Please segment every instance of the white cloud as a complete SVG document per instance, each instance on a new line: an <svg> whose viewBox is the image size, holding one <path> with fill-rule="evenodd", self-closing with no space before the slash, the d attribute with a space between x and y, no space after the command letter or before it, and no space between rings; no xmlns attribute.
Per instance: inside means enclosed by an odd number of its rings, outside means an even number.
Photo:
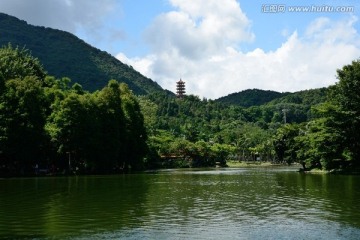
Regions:
<svg viewBox="0 0 360 240"><path fill-rule="evenodd" d="M154 75L151 71L152 67L151 66L156 59L156 57L151 55L148 56L144 58L131 58L133 59L128 58L125 54L121 53L120 53L116 55L116 58L120 60L122 62L128 65L133 67L138 71L142 73L142 74L146 76L150 76Z"/></svg>
<svg viewBox="0 0 360 240"><path fill-rule="evenodd" d="M243 52L238 50L242 42L251 41L255 38L251 30L251 22L242 11L236 0L200 0L196 1L188 0L169 0L177 10L165 13L157 17L146 31L145 35L152 49L152 53L142 58L124 59L128 63L145 75L151 78L167 89L175 92L175 82L181 77L186 83L187 93L214 99L235 92L251 88L256 88L280 91L294 91L327 86L336 82L336 70L360 56L360 37L354 26L357 21L356 17L351 16L345 19L336 21L328 18L317 18L307 28L305 34L301 36L296 32L286 32L287 38L283 44L273 51L265 52L259 48L249 52Z"/></svg>
<svg viewBox="0 0 360 240"><path fill-rule="evenodd" d="M200 0L196 1L184 0L170 0L171 4L179 10L159 15L154 21L146 32L146 38L155 53L169 53L192 60L197 58L197 60L206 58L223 50L224 47L236 45L240 41L250 41L255 37L249 30L250 22L246 17L235 0L215 1L217 0Z"/></svg>

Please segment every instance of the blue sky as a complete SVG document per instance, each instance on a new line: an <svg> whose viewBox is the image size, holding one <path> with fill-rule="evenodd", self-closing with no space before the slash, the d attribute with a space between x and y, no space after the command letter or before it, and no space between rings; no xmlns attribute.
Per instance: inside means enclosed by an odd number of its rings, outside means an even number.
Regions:
<svg viewBox="0 0 360 240"><path fill-rule="evenodd" d="M71 32L96 47L106 51L156 81L164 88L174 91L176 81L181 77L186 83L188 93L213 99L235 92L251 88L281 91L294 91L327 86L336 82L336 69L360 57L359 15L360 3L356 0L319 0L305 1L293 0L289 1L255 0L251 1L239 0L34 0L0 0L0 11L20 18L31 24L55 28ZM328 12L324 7L334 8L352 6L351 12ZM318 9L311 12L290 12L292 6ZM274 7L284 7L281 12L274 12Z"/></svg>

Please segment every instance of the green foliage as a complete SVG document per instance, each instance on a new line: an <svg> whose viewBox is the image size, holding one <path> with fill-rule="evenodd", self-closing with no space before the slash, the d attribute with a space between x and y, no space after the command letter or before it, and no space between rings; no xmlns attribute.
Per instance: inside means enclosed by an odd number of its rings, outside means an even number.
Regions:
<svg viewBox="0 0 360 240"><path fill-rule="evenodd" d="M35 58L31 56L28 50L16 48L13 48L11 44L8 44L6 47L0 48L0 82L4 82L11 79L22 79L28 76L32 76L36 77L40 80L44 80L46 73L39 61Z"/></svg>
<svg viewBox="0 0 360 240"><path fill-rule="evenodd" d="M351 65L346 65L341 69L337 70L339 81L336 85L331 87L329 93L329 100L325 103L314 108L313 109L314 120L310 121L303 130L301 135L297 137L297 141L302 147L298 152L298 157L304 160L311 165L315 164L320 165L326 169L348 168L349 167L355 168L359 165L360 151L360 135L358 130L360 126L360 99L358 93L360 89L360 61L353 61Z"/></svg>
<svg viewBox="0 0 360 240"><path fill-rule="evenodd" d="M345 111L351 111L357 117L360 113L360 97L359 93L360 85L360 59L352 62L352 64L344 66L342 69L337 69L337 73L339 81L334 89L334 99L339 106Z"/></svg>
<svg viewBox="0 0 360 240"><path fill-rule="evenodd" d="M144 119L144 123L146 128L148 132L152 133L155 131L154 126L156 125L157 119L157 115L158 107L156 104L145 97L143 96L139 96L137 99L139 103Z"/></svg>
<svg viewBox="0 0 360 240"><path fill-rule="evenodd" d="M156 94L142 97L142 101L148 101L147 105L153 106L152 116L156 115L157 121L153 122L152 129L160 129L167 132L171 136L169 142L174 141L178 138L193 143L204 142L208 144L224 144L234 146L235 150L230 156L235 159L245 161L254 160L286 162L290 163L297 161L296 154L297 146L292 146L295 144L294 139L298 134L297 123L305 122L313 117L310 111L310 106L301 103L279 102L274 104L268 103L264 105L245 108L233 105L229 106L219 102L204 99L202 100L195 96L186 96L180 100L166 95ZM312 90L305 93L301 93L302 98L301 102L315 102L311 98L311 92L317 93L318 91ZM287 129L284 133L277 129L283 125L285 121L284 110L286 110L286 122L291 124L287 127L294 126L295 130ZM168 146L159 154L179 154L172 152L168 142L162 142L163 146ZM151 132L150 141L159 140L157 136L158 132L156 130ZM199 156L196 158L201 159L201 155L196 153L196 146L192 146L193 154ZM287 145L281 146L281 140L287 138ZM278 155L281 147L283 148L283 156ZM212 165L218 160L212 160ZM162 144L156 143L155 145L159 146Z"/></svg>
<svg viewBox="0 0 360 240"><path fill-rule="evenodd" d="M360 60L352 61L352 64L344 66L342 69L337 70L339 82L335 86L331 95L332 99L330 101L338 110L335 115L331 115L336 121L337 125L331 126L335 133L339 133L344 140L344 147L347 155L355 166L360 166L360 131L359 133L360 125L360 99L359 95L360 87Z"/></svg>
<svg viewBox="0 0 360 240"><path fill-rule="evenodd" d="M140 105L136 97L132 93L126 84L122 83L120 86L122 106L122 110L124 114L125 126L126 131L125 135L127 136L125 143L125 155L127 159L132 160L127 164L137 169L143 168L143 157L146 153L148 149L146 143L147 139L147 135L144 123L144 117L141 111Z"/></svg>
<svg viewBox="0 0 360 240"><path fill-rule="evenodd" d="M6 52L6 56L12 56L9 61L9 69L4 68L7 75L0 96L0 172L14 175L34 173L35 166L46 168L51 168L54 173L62 171L70 172L109 173L131 168L140 170L143 166L143 159L148 151L146 143L147 137L144 125L144 120L137 99L125 84L120 84L114 80L109 81L108 85L99 91L92 93L83 90L80 84L75 84L70 88L70 78L57 79L53 77L33 74L34 65L24 63L34 61L39 66L40 64L24 51L8 47L0 52ZM7 78L20 76L14 79Z"/></svg>
<svg viewBox="0 0 360 240"><path fill-rule="evenodd" d="M216 100L216 101L227 104L236 105L244 107L259 106L269 102L273 100L287 95L289 93L281 93L273 91L268 90L268 91L256 89L251 89L253 90L248 89L241 92L229 94L228 96L222 97Z"/></svg>
<svg viewBox="0 0 360 240"><path fill-rule="evenodd" d="M308 167L312 168L315 166L322 167L326 169L332 169L333 167L332 163L334 159L340 159L342 156L341 136L337 134L331 132L327 125L329 119L322 118L324 119L318 119L308 123L302 135L300 135L295 139L297 143L302 147L297 150L297 157L305 162Z"/></svg>
<svg viewBox="0 0 360 240"><path fill-rule="evenodd" d="M215 143L215 144L212 145L210 149L212 153L213 157L213 159L217 162L219 162L221 166L225 166L226 164L226 162L230 156L234 154L236 150L236 147L232 146L233 145Z"/></svg>
<svg viewBox="0 0 360 240"><path fill-rule="evenodd" d="M6 82L4 91L0 97L0 160L10 168L19 168L23 171L30 169L37 159L41 160L44 154L43 149L45 138L44 130L46 105L44 92L41 86L42 84L35 76L30 76L23 79L13 79Z"/></svg>
<svg viewBox="0 0 360 240"><path fill-rule="evenodd" d="M72 162L69 170L77 168L86 171L106 173L128 168L139 169L143 167L142 161L147 151L146 140L146 134L143 119L138 102L135 97L124 84L119 84L116 80L111 80L102 90L92 94L83 91L79 86L72 88L65 92L65 97L61 99L55 100L52 106L52 112L48 119L46 129L51 137L52 142L60 155L64 155L68 154Z"/></svg>
<svg viewBox="0 0 360 240"><path fill-rule="evenodd" d="M92 160L94 151L97 147L96 136L98 136L97 132L88 130L94 130L94 126L96 123L96 118L94 119L96 115L94 104L91 100L91 96L89 94L83 95L79 95L74 92L68 92L63 100L57 100L51 105L52 110L51 114L48 118L45 128L50 137L51 142L56 151L60 156L64 156L68 155L71 161L67 167L64 158L62 160L58 165L69 170L75 169L76 167L85 168L83 160ZM71 169L67 169L68 166Z"/></svg>
<svg viewBox="0 0 360 240"><path fill-rule="evenodd" d="M244 91L239 93L235 93L217 100L215 101L238 106L246 106L245 117L247 121L256 122L263 124L272 123L284 123L285 121L284 111L286 111L286 123L299 123L307 121L312 118L310 109L313 106L323 102L326 100L327 88L321 88L319 89L306 90L293 93L281 93L270 91L257 90L257 89Z"/></svg>
<svg viewBox="0 0 360 240"><path fill-rule="evenodd" d="M299 146L295 140L299 133L299 125L297 124L286 124L278 129L274 138L274 146L277 157L279 162L284 162L284 161L290 164L296 161L297 159L297 154L296 156L297 151L302 147L300 146Z"/></svg>
<svg viewBox="0 0 360 240"><path fill-rule="evenodd" d="M293 93L288 93L283 96L279 98L277 98L266 104L268 105L289 104L302 104L306 106L313 106L323 102L327 99L327 92L328 92L327 88L317 88L319 89L315 89L305 90Z"/></svg>

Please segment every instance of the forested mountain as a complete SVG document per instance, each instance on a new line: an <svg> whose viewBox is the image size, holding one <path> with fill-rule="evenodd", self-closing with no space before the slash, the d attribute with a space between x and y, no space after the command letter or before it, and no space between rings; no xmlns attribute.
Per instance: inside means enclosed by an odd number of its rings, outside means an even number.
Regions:
<svg viewBox="0 0 360 240"><path fill-rule="evenodd" d="M216 100L216 101L227 104L242 106L242 107L259 106L269 102L275 99L276 99L280 98L289 94L290 93L282 93L274 91L267 90L253 89L250 89L239 92L230 94L226 96L220 98Z"/></svg>
<svg viewBox="0 0 360 240"><path fill-rule="evenodd" d="M38 58L50 75L58 78L65 77L69 77L72 81L81 84L84 89L91 91L98 90L105 86L110 79L114 79L120 82L124 82L137 94L147 94L153 92L160 92L164 91L158 84L150 79L145 77L131 67L121 62L114 57L107 53L91 46L72 34L64 31L30 25L26 22L0 12L0 47L11 43L13 47L25 48L30 50L33 56Z"/></svg>
<svg viewBox="0 0 360 240"><path fill-rule="evenodd" d="M252 89L246 90L223 97L214 101L225 106L223 108L243 108L244 110L246 121L253 122L264 125L264 124L285 122L290 123L301 123L310 120L312 117L311 108L326 101L328 88L321 88L317 89L311 89L292 93L288 92L284 93L266 90Z"/></svg>
<svg viewBox="0 0 360 240"><path fill-rule="evenodd" d="M326 101L328 88L320 88L316 89L304 90L292 93L288 93L284 94L279 98L275 98L266 105L272 105L284 103L301 104L312 106L313 106Z"/></svg>
<svg viewBox="0 0 360 240"><path fill-rule="evenodd" d="M229 105L235 105L244 107L248 107L264 105L289 104L296 104L315 105L322 102L326 101L326 94L327 88L321 88L317 89L304 90L292 93L288 92L282 93L274 91L268 90L253 89L249 89L239 92L230 94L226 96L220 98L215 101L222 103Z"/></svg>

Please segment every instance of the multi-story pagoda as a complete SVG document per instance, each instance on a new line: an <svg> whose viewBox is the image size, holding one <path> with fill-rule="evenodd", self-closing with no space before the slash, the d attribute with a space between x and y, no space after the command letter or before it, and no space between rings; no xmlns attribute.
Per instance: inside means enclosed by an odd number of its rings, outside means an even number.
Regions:
<svg viewBox="0 0 360 240"><path fill-rule="evenodd" d="M185 82L180 79L177 83L176 81L177 85L176 89L177 97L180 98L184 97L185 93Z"/></svg>

